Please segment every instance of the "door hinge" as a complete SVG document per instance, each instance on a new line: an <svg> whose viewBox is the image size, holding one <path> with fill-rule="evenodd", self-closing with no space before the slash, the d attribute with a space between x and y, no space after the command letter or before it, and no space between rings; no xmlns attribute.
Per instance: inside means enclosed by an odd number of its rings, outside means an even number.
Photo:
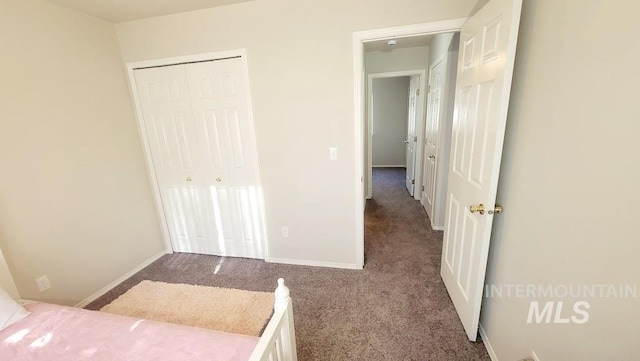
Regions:
<svg viewBox="0 0 640 361"><path fill-rule="evenodd" d="M428 89L428 93L432 92L431 91L431 87L429 84Z"/></svg>
<svg viewBox="0 0 640 361"><path fill-rule="evenodd" d="M415 185L415 180L414 178L411 182L412 185Z"/></svg>
<svg viewBox="0 0 640 361"><path fill-rule="evenodd" d="M424 192L425 188L425 187L423 184L421 188L422 192Z"/></svg>
<svg viewBox="0 0 640 361"><path fill-rule="evenodd" d="M418 141L418 137L416 136L414 136L414 142L417 142Z"/></svg>
<svg viewBox="0 0 640 361"><path fill-rule="evenodd" d="M420 94L420 88L416 89L416 96L419 96Z"/></svg>

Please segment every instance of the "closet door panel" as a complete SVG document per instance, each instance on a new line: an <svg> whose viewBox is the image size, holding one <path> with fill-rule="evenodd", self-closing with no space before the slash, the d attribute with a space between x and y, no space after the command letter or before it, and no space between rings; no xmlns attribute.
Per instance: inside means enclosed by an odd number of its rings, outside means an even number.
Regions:
<svg viewBox="0 0 640 361"><path fill-rule="evenodd" d="M183 252L216 254L220 253L216 241L215 224L212 220L212 211L209 206L211 197L208 191L209 180L206 178L199 147L199 137L192 113L191 98L184 65L170 66L135 70L135 76L140 104L142 108L147 138L149 143L156 177L174 251Z"/></svg>
<svg viewBox="0 0 640 361"><path fill-rule="evenodd" d="M207 163L211 165L208 169L209 177L212 181L212 194L217 194L214 200L213 209L220 213L215 216L221 220L229 218L229 222L221 222L224 232L224 243L221 247L226 255L243 257L262 258L265 229L264 224L262 193L259 187L257 154L249 110L248 90L245 84L243 64L242 60L237 58L190 64L186 69L192 101L192 107L197 130L207 136L202 151Z"/></svg>

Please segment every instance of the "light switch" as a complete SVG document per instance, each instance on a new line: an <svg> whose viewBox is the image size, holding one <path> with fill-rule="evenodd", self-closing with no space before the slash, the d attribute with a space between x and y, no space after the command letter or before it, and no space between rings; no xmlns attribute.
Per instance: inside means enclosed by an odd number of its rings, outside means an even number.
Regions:
<svg viewBox="0 0 640 361"><path fill-rule="evenodd" d="M332 160L337 160L338 156L338 152L337 148L333 147L332 147L330 148L329 149L329 159Z"/></svg>

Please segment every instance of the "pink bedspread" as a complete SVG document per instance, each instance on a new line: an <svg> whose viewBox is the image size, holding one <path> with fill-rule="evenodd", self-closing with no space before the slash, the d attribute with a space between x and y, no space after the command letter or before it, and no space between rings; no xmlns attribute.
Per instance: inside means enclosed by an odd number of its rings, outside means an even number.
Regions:
<svg viewBox="0 0 640 361"><path fill-rule="evenodd" d="M221 360L246 361L260 338L132 318L105 313L41 303L36 303L24 307L33 314L21 321L0 332L0 361L17 360L23 361L98 360L133 361L169 360L173 361L188 360Z"/></svg>

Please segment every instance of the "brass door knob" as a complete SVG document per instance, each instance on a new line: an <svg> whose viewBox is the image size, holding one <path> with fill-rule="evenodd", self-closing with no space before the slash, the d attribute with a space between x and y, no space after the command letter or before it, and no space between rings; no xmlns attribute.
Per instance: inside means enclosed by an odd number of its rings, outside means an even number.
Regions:
<svg viewBox="0 0 640 361"><path fill-rule="evenodd" d="M223 178L222 180L222 177L217 177L216 180L218 182L222 182Z"/></svg>
<svg viewBox="0 0 640 361"><path fill-rule="evenodd" d="M186 180L187 181L189 182L193 180L192 179L191 177L187 177Z"/></svg>
<svg viewBox="0 0 640 361"><path fill-rule="evenodd" d="M470 208L470 212L472 213L476 213L476 212L482 215L485 213L485 206L482 204L478 204L480 205L471 205Z"/></svg>
<svg viewBox="0 0 640 361"><path fill-rule="evenodd" d="M435 159L435 155L429 155L428 158L431 159Z"/></svg>
<svg viewBox="0 0 640 361"><path fill-rule="evenodd" d="M409 141L405 140L404 142L405 144L409 144Z"/></svg>

